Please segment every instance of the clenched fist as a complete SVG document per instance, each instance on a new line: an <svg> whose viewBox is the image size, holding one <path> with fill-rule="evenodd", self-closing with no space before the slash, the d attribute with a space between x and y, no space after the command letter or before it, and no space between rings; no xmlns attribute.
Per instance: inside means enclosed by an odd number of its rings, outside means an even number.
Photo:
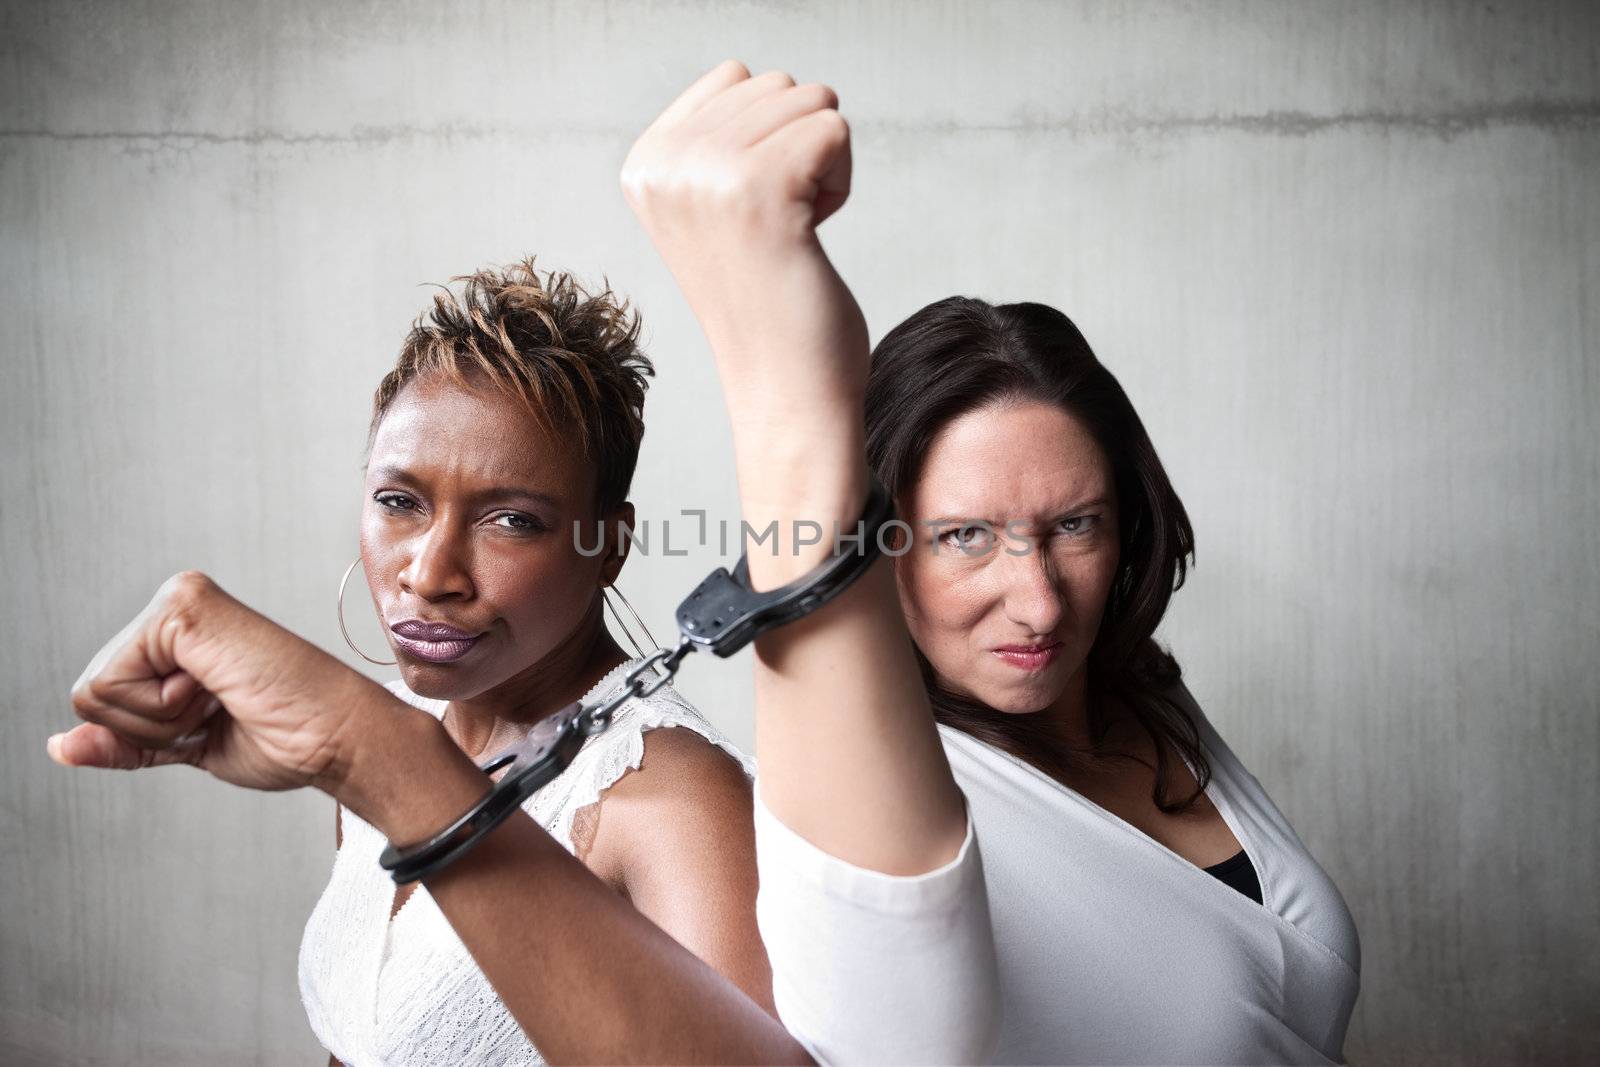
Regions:
<svg viewBox="0 0 1600 1067"><path fill-rule="evenodd" d="M752 77L743 65L730 59L701 77L679 96L640 136L623 164L622 183L628 201L663 251L688 252L695 245L733 238L742 244L775 246L808 239L815 227L840 207L848 195L851 171L849 132L833 89L821 84L797 84L787 73L771 72Z"/></svg>
<svg viewBox="0 0 1600 1067"><path fill-rule="evenodd" d="M786 529L791 516L826 523L834 513L854 516L863 492L863 477L842 481L835 475L841 464L863 469L861 418L868 360L867 330L859 307L826 256L814 230L846 201L852 173L849 130L832 89L775 72L752 77L743 65L729 60L696 80L641 134L628 156L621 177L624 193L680 286L712 346L733 428L740 485L747 518L762 526L770 517ZM789 550L780 531L779 562L751 560L757 583L790 577L804 569L808 552Z"/></svg>
<svg viewBox="0 0 1600 1067"><path fill-rule="evenodd" d="M264 791L316 786L344 800L371 821L382 822L383 811L370 810L386 790L350 779L357 764L369 771L380 756L388 761L395 737L427 737L434 722L339 661L234 599L203 574L185 571L164 583L146 608L96 655L72 689L71 703L84 723L47 741L50 757L65 765L128 769L180 763L193 765L228 783Z"/></svg>

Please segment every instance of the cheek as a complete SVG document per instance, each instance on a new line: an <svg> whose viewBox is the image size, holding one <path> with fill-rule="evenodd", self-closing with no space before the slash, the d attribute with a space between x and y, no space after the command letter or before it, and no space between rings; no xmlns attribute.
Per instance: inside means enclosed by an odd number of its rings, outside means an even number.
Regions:
<svg viewBox="0 0 1600 1067"><path fill-rule="evenodd" d="M1073 554L1059 564L1059 587L1075 619L1091 641L1098 629L1118 566L1118 552L1113 545L1109 550Z"/></svg>
<svg viewBox="0 0 1600 1067"><path fill-rule="evenodd" d="M484 552L476 578L480 595L496 605L499 613L524 633L554 630L566 632L587 609L599 586L599 560L586 558L571 550L570 544L558 548L551 544L523 546L517 551Z"/></svg>
<svg viewBox="0 0 1600 1067"><path fill-rule="evenodd" d="M395 538L386 530L381 516L373 514L370 507L363 511L359 534L359 550L368 585L376 599L384 589L395 583L398 567Z"/></svg>
<svg viewBox="0 0 1600 1067"><path fill-rule="evenodd" d="M912 562L909 556L897 563L897 580L903 612L913 639L926 656L938 667L943 659L959 654L967 645L969 635L991 606L994 598L987 590L981 569L971 565L963 567L959 561L928 557Z"/></svg>

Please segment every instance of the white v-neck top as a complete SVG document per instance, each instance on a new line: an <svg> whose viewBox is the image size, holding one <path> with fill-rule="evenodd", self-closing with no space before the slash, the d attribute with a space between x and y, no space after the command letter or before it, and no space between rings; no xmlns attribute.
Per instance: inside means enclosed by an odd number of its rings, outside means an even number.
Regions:
<svg viewBox="0 0 1600 1067"><path fill-rule="evenodd" d="M976 833L998 967L999 1033L994 1062L1010 1064L1324 1064L1342 1061L1342 1043L1358 990L1359 946L1355 926L1340 894L1267 795L1184 693L1213 769L1207 793L1255 866L1263 889L1261 905L1023 761L953 729L939 730ZM770 881L785 886L785 908L757 908L778 986L891 989L905 1005L945 995L954 974L983 975L991 962L965 958L949 944L950 916L932 908L920 924L906 919L845 941L827 941L832 957L820 960L805 927L821 930L859 915L863 892L881 909L894 884L822 853L758 806L758 861L763 892ZM830 997L836 1019L809 1012L797 1022L814 1049L829 1049L835 1032L852 1033L868 1020L851 1018L852 995ZM880 998L870 1003L887 1046L923 1041L915 1010L885 1012ZM951 1060L967 1054L975 1035L946 1028L943 1048L919 1047L919 1058ZM915 957L924 965L907 971L886 961ZM927 888L907 883L902 898L911 903ZM979 1011L971 1028L992 1025ZM830 877L805 876L822 868Z"/></svg>

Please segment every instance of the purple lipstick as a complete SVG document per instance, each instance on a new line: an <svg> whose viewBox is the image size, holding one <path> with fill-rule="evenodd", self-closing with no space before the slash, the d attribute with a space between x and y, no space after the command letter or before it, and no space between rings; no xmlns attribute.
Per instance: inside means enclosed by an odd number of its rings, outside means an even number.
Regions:
<svg viewBox="0 0 1600 1067"><path fill-rule="evenodd" d="M482 636L447 624L413 619L399 622L391 626L391 631L395 634L397 647L411 657L433 663L450 663L461 659L472 649Z"/></svg>

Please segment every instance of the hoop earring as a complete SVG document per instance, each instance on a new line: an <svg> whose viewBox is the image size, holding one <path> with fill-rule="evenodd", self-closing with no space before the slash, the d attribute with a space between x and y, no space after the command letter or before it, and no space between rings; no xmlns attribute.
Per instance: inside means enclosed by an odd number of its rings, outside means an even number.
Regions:
<svg viewBox="0 0 1600 1067"><path fill-rule="evenodd" d="M363 659L373 664L382 666L397 665L397 661L382 661L369 656L357 647L348 632L343 615L342 602L348 580L353 571L361 562L359 554L344 573L339 585L338 595L336 599L336 614L341 634L348 647Z"/></svg>
<svg viewBox="0 0 1600 1067"><path fill-rule="evenodd" d="M640 646L632 631L608 596L608 587L602 587L602 601L613 616L638 655L642 657L647 655ZM629 613L638 624L655 650L659 652L660 646L651 633L648 627L620 589L614 583L609 589L621 600Z"/></svg>

